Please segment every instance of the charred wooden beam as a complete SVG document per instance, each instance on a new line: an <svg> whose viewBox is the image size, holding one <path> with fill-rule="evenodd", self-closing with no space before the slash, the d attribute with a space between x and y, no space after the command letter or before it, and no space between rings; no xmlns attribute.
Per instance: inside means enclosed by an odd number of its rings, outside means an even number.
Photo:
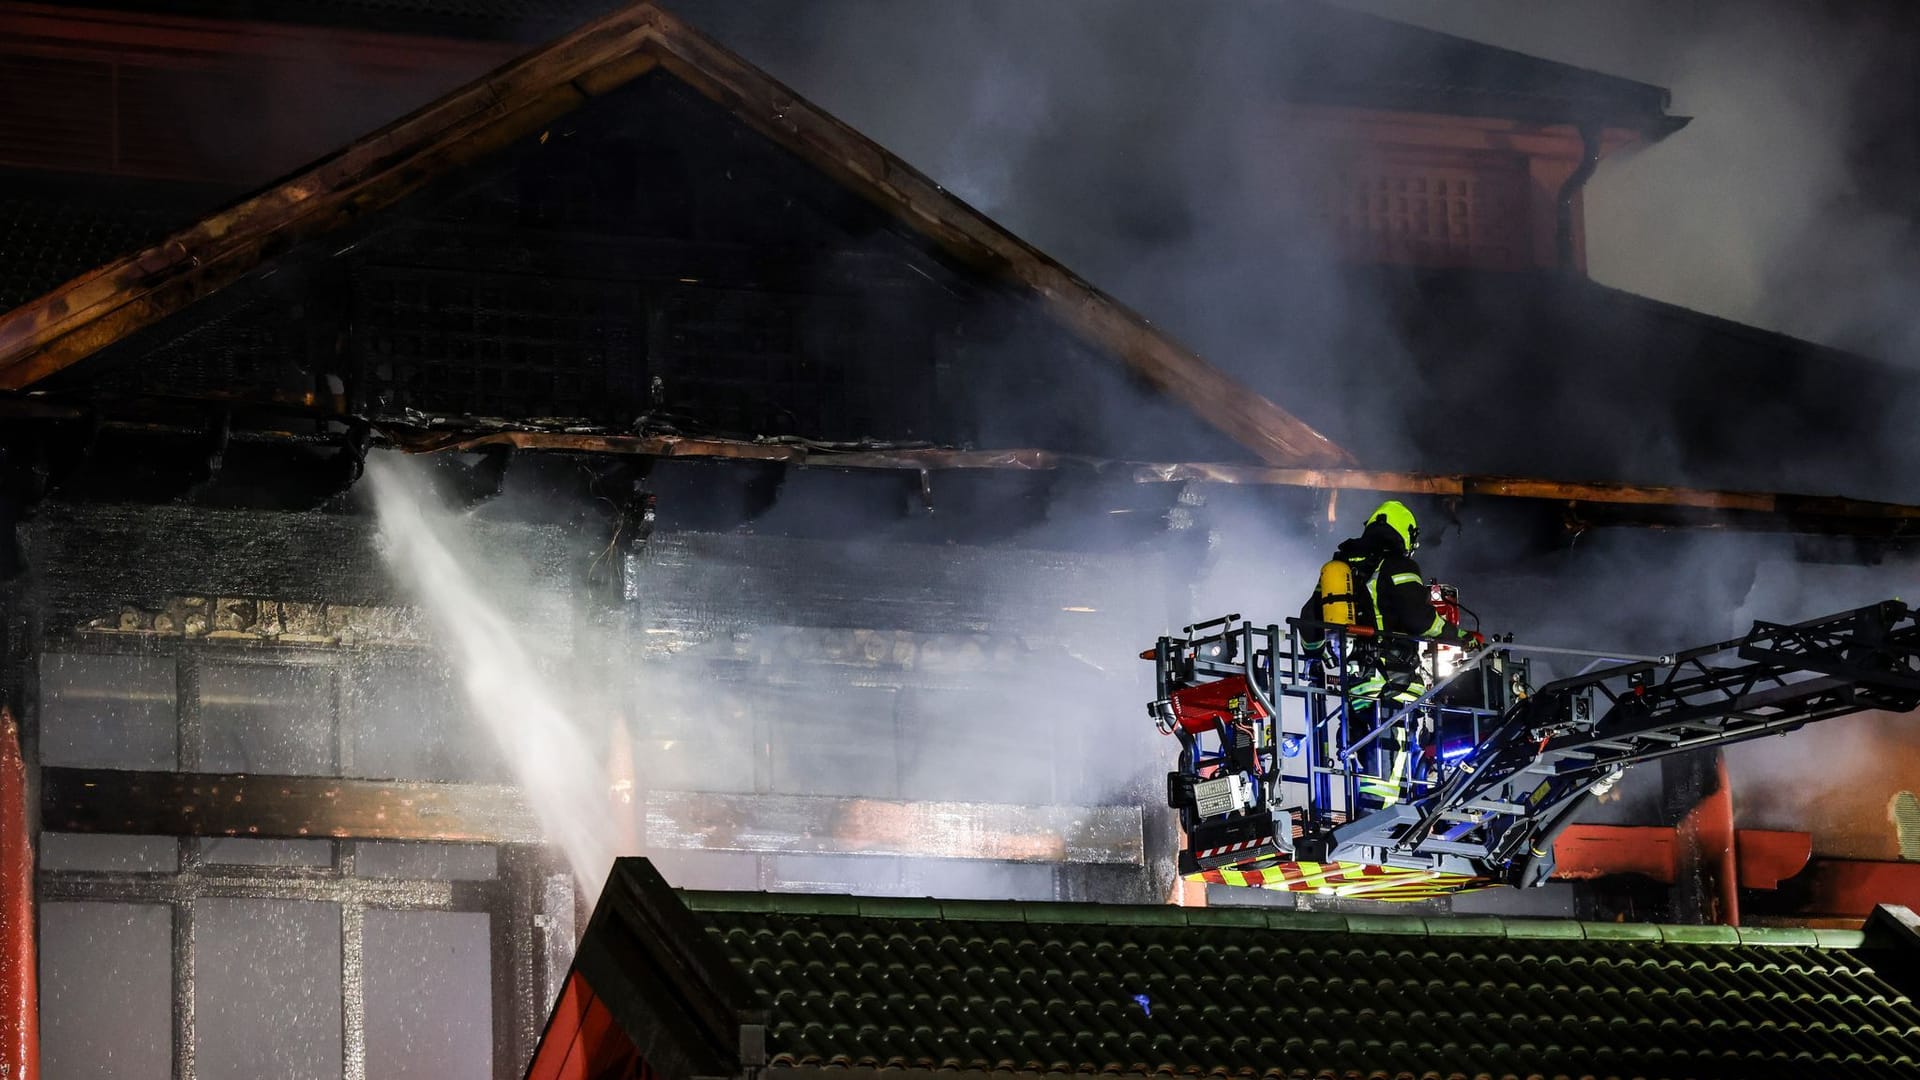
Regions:
<svg viewBox="0 0 1920 1080"><path fill-rule="evenodd" d="M350 877L321 869L231 865L209 869L195 868L168 874L115 871L42 870L37 878L38 892L44 900L66 900L182 904L205 898L257 898L370 905L385 908L420 910L485 910L498 905L498 886L492 881L454 881Z"/></svg>
<svg viewBox="0 0 1920 1080"><path fill-rule="evenodd" d="M646 809L646 840L661 847L762 853L861 854L1046 863L1144 865L1143 819L1139 807L1020 806L957 802L911 802L873 799L767 795L739 796L657 791L649 793Z"/></svg>
<svg viewBox="0 0 1920 1080"><path fill-rule="evenodd" d="M308 777L142 772L44 767L41 772L43 828L58 831L229 837L370 839L523 844L542 842L540 824L512 786L366 780Z"/></svg>
<svg viewBox="0 0 1920 1080"><path fill-rule="evenodd" d="M0 316L0 388L22 389L226 286L295 243L324 233L393 203L446 172L535 132L595 94L636 76L654 63L646 46L656 14L648 8L633 8L610 16L502 68L369 135L269 190L218 212L148 248L78 277L38 300Z"/></svg>
<svg viewBox="0 0 1920 1080"><path fill-rule="evenodd" d="M512 786L274 776L161 773L45 767L41 773L43 827L55 831L224 837L317 838L531 844L544 841L537 817ZM650 791L644 805L647 844L662 848L819 854L863 854L1047 863L1143 865L1143 819L1137 807L1026 806L979 803L930 803L854 798Z"/></svg>
<svg viewBox="0 0 1920 1080"><path fill-rule="evenodd" d="M1571 527L1715 528L1894 541L1920 539L1920 506L1831 496L1608 483L1586 483L1534 478L1343 469L1297 468L1222 463L1124 461L1031 448L964 450L941 447L880 448L826 444L803 440L750 441L719 438L480 427L469 425L425 428L400 424L375 424L380 443L412 453L532 450L640 459L674 458L746 461L782 465L927 473L940 470L1075 471L1138 484L1181 483L1292 487L1330 492L1351 491L1450 498L1480 497L1561 505ZM92 414L99 431L187 437L204 432L205 415L180 412L184 403L123 399L100 411L61 401L0 395L0 416L59 425ZM266 425L232 430L234 443L337 445L342 436L333 431L296 430L323 417L270 414L262 407L253 419ZM30 424L19 424L13 434L26 437Z"/></svg>
<svg viewBox="0 0 1920 1080"><path fill-rule="evenodd" d="M1478 496L1607 508L1607 513L1587 515L1593 524L1629 524L1682 527L1739 527L1767 531L1848 532L1871 523L1879 536L1920 536L1920 506L1823 496L1469 475L1445 475L1353 469L1315 469L1209 463L1163 463L1116 461L1039 449L959 450L943 448L868 449L831 447L802 442L764 442L662 435L641 436L513 430L480 433L410 429L388 426L381 431L393 445L411 452L466 451L497 447L685 458L762 461L853 469L947 470L997 469L1033 471L1074 468L1141 483L1205 483L1278 486L1446 497Z"/></svg>

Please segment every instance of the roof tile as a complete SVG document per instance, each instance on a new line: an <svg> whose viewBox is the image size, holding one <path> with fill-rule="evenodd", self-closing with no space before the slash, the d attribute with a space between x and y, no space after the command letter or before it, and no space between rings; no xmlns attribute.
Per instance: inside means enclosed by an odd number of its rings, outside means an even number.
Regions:
<svg viewBox="0 0 1920 1080"><path fill-rule="evenodd" d="M1585 938L1585 929L1582 923L1571 921L1539 919L1515 918L1504 921L1506 937L1513 939L1534 939L1579 940Z"/></svg>
<svg viewBox="0 0 1920 1080"><path fill-rule="evenodd" d="M1739 931L1731 926L1661 926L1663 940L1672 943L1724 944L1736 944L1739 940Z"/></svg>
<svg viewBox="0 0 1920 1080"><path fill-rule="evenodd" d="M1920 1053L1920 1009L1853 953L1819 947L1817 933L1706 932L1519 919L1443 920L1243 909L1239 912L976 902L861 902L837 909L816 897L719 904L702 895L693 904L722 948L770 1002L769 1052L785 1065L1125 1076L1258 1077L1899 1075Z"/></svg>
<svg viewBox="0 0 1920 1080"><path fill-rule="evenodd" d="M1427 935L1427 926L1425 920L1419 917L1397 915L1347 914L1346 919L1348 931L1352 933L1388 935Z"/></svg>
<svg viewBox="0 0 1920 1080"><path fill-rule="evenodd" d="M956 921L1024 921L1023 905L989 901L953 900L941 900L939 904L941 919Z"/></svg>

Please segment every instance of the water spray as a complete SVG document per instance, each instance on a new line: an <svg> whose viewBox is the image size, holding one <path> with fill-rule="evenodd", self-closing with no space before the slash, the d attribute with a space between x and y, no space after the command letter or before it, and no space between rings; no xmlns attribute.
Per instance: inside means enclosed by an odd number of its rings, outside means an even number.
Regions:
<svg viewBox="0 0 1920 1080"><path fill-rule="evenodd" d="M451 539L460 527L460 518L435 506L431 492L403 464L377 459L368 461L367 472L381 528L382 556L428 617L436 643L460 679L471 714L486 726L550 841L564 852L575 878L588 895L596 895L617 848L615 823L603 788L584 779L602 775L601 761L538 667L518 628L490 601Z"/></svg>

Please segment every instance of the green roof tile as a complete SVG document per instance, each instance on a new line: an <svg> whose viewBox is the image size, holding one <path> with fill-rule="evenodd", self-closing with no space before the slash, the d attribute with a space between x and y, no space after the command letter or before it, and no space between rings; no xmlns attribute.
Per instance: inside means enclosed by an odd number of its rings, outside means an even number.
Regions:
<svg viewBox="0 0 1920 1080"><path fill-rule="evenodd" d="M1727 926L1676 926L1661 926L1664 941L1671 943L1712 944L1737 944L1739 940L1739 932L1736 928Z"/></svg>
<svg viewBox="0 0 1920 1080"><path fill-rule="evenodd" d="M1584 924L1575 921L1519 918L1504 920L1504 928L1507 937L1513 939L1581 940L1586 937Z"/></svg>
<svg viewBox="0 0 1920 1080"><path fill-rule="evenodd" d="M1650 941L1657 942L1664 939L1660 926L1641 923L1585 923L1583 927L1586 939L1597 941Z"/></svg>
<svg viewBox="0 0 1920 1080"><path fill-rule="evenodd" d="M1818 947L1829 950L1850 949L1860 949L1864 939L1864 933L1858 930L1815 928L1814 933Z"/></svg>
<svg viewBox="0 0 1920 1080"><path fill-rule="evenodd" d="M1024 904L1025 921L1037 923L1076 923L1098 925L1147 925L1185 927L1187 923L1184 910L1170 905L1114 905L1087 903L1040 903Z"/></svg>
<svg viewBox="0 0 1920 1080"><path fill-rule="evenodd" d="M852 896L829 894L812 894L801 893L780 896L777 910L794 914L823 915L858 915L860 899Z"/></svg>
<svg viewBox="0 0 1920 1080"><path fill-rule="evenodd" d="M1347 916L1338 913L1322 912L1298 912L1279 910L1271 910L1266 913L1269 928L1278 930L1336 932L1347 933Z"/></svg>
<svg viewBox="0 0 1920 1080"><path fill-rule="evenodd" d="M1021 904L999 901L944 900L939 902L940 917L946 920L965 921L1025 921Z"/></svg>
<svg viewBox="0 0 1920 1080"><path fill-rule="evenodd" d="M1802 928L1768 927L1742 927L1737 930L1741 944L1754 945L1804 946L1814 946L1819 943L1814 930Z"/></svg>
<svg viewBox="0 0 1920 1080"><path fill-rule="evenodd" d="M1855 932L1643 925L1481 917L1425 918L1274 910L686 894L717 946L768 1004L767 1050L774 1066L893 1069L1186 1078L1574 1076L1835 1077L1911 1075L1920 1052L1920 1007L1871 966Z"/></svg>
<svg viewBox="0 0 1920 1080"><path fill-rule="evenodd" d="M678 891L681 901L691 911L746 911L765 912L788 910L785 903L789 898L782 895L763 893L690 891Z"/></svg>
<svg viewBox="0 0 1920 1080"><path fill-rule="evenodd" d="M1245 907L1203 907L1186 909L1187 925L1195 927L1230 927L1267 928L1267 911L1259 908Z"/></svg>
<svg viewBox="0 0 1920 1080"><path fill-rule="evenodd" d="M1451 917L1437 917L1425 920L1426 929L1430 936L1504 936L1504 923L1498 916L1455 916Z"/></svg>
<svg viewBox="0 0 1920 1080"><path fill-rule="evenodd" d="M878 897L862 897L857 899L858 914L866 917L884 918L938 919L942 917L941 902L933 899Z"/></svg>
<svg viewBox="0 0 1920 1080"><path fill-rule="evenodd" d="M1345 916L1348 931L1352 933L1390 935L1427 935L1426 921L1421 918L1414 916L1367 914L1349 914Z"/></svg>

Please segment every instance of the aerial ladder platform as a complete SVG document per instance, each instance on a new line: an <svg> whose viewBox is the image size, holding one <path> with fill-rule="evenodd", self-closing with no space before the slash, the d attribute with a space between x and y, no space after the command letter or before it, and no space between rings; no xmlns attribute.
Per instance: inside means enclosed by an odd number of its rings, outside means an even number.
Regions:
<svg viewBox="0 0 1920 1080"><path fill-rule="evenodd" d="M1148 714L1180 744L1178 766L1167 776L1167 796L1185 835L1179 873L1188 880L1385 900L1413 900L1490 887L1540 885L1553 870L1553 842L1588 798L1610 789L1634 763L1789 732L1816 721L1869 710L1908 712L1920 706L1920 623L1906 604L1890 601L1794 624L1759 622L1740 637L1664 656L1610 656L1492 641L1475 653L1373 630L1296 620L1258 626L1233 614L1162 637L1142 656L1155 662L1157 692ZM1590 661L1579 673L1533 687L1531 655L1576 655ZM1380 688L1376 660L1388 648L1419 659L1411 686ZM1435 584L1436 605L1452 591Z"/></svg>

